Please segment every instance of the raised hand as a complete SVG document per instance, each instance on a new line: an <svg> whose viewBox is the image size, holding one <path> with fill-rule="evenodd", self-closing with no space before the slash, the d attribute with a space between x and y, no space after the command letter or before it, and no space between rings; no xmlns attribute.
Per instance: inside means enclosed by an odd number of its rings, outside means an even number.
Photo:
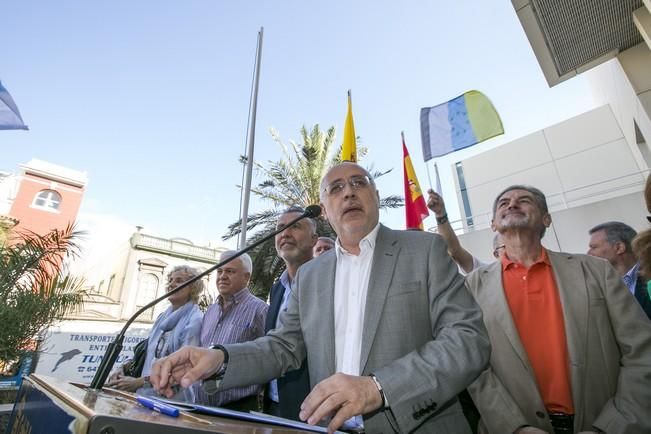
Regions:
<svg viewBox="0 0 651 434"><path fill-rule="evenodd" d="M445 204L442 197L437 193L431 189L428 189L428 194L427 207L435 213L436 217L440 217L446 214Z"/></svg>

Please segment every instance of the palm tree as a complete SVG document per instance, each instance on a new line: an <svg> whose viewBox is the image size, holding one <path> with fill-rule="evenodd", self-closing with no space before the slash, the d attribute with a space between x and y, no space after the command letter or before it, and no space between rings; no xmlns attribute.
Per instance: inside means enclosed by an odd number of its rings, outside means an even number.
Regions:
<svg viewBox="0 0 651 434"><path fill-rule="evenodd" d="M67 274L65 260L79 255L79 247L75 240L83 234L70 226L62 230L54 230L43 236L30 232L10 233L7 242L0 245L0 297L3 301L0 306L0 372L4 371L20 360L22 356L34 348L34 339L45 329L81 305L85 293L81 288L84 281Z"/></svg>
<svg viewBox="0 0 651 434"><path fill-rule="evenodd" d="M335 139L335 128L331 127L324 133L317 123L309 132L305 126L300 129L302 144L290 141L288 146L281 139L277 131L271 130L272 138L282 149L282 156L279 161L262 164L255 161L256 176L261 176L264 180L250 190L258 198L271 203L272 207L248 216L247 221L247 233L254 229L258 229L250 239L250 243L256 242L274 230L278 214L290 206L304 207L320 202L320 183L327 170L334 165L340 163L340 146L333 151L332 146ZM270 287L284 269L284 262L277 257L273 239L262 244L252 251L253 269L250 288L257 296L266 299ZM403 199L398 196L389 196L380 199L380 207L385 208L395 208L403 205ZM322 216L317 219L317 230L320 235L336 236L327 221ZM241 219L228 227L228 231L223 237L224 241L240 234ZM391 171L381 172L368 169L374 179ZM358 156L361 160L366 153L366 149L358 145Z"/></svg>

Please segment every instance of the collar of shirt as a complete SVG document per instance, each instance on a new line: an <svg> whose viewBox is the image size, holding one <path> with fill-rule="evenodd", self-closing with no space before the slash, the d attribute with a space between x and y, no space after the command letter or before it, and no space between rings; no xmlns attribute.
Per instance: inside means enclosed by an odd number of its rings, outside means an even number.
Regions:
<svg viewBox="0 0 651 434"><path fill-rule="evenodd" d="M286 291L291 289L291 281L287 270L284 270L279 279L282 285Z"/></svg>
<svg viewBox="0 0 651 434"><path fill-rule="evenodd" d="M508 257L505 251L501 259L502 270L505 271L513 267L517 264L522 265L508 258ZM546 249L542 247L542 251L539 257L532 266L536 264L541 263L551 266L551 263L548 256Z"/></svg>
<svg viewBox="0 0 651 434"><path fill-rule="evenodd" d="M372 231L359 241L359 245L361 254L368 250L372 251L375 246L377 237L379 230L380 224L378 223L372 230ZM335 242L335 252L337 257L337 261L341 259L341 255L352 255L342 247L338 236Z"/></svg>
<svg viewBox="0 0 651 434"><path fill-rule="evenodd" d="M637 279L637 275L639 270L639 263L636 263L622 278L625 284L632 293L634 293Z"/></svg>
<svg viewBox="0 0 651 434"><path fill-rule="evenodd" d="M291 282L287 270L284 270L279 279L284 289L282 298L281 303L279 309L279 313L276 320L276 327L278 327L282 324L280 320L281 318L280 312L283 312L287 310L288 303L291 292Z"/></svg>
<svg viewBox="0 0 651 434"><path fill-rule="evenodd" d="M232 303L236 305L240 303L246 299L250 293L249 289L246 287L233 294L234 295L228 299L233 302ZM224 306L224 303L227 299L220 294L217 297L217 301L220 306Z"/></svg>

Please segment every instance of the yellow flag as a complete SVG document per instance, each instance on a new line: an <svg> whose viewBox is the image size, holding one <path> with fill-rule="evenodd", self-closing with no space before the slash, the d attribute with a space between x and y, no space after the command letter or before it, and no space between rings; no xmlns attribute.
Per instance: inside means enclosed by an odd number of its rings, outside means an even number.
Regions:
<svg viewBox="0 0 651 434"><path fill-rule="evenodd" d="M353 120L351 93L349 89L348 94L348 109L344 126L343 141L341 153L341 160L346 161L357 162L356 147L356 138Z"/></svg>

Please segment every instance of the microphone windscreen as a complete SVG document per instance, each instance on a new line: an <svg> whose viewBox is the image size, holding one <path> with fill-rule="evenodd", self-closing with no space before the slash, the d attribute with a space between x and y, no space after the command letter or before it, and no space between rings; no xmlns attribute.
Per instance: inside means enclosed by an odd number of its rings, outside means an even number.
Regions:
<svg viewBox="0 0 651 434"><path fill-rule="evenodd" d="M314 218L318 217L321 213L321 207L318 205L310 205L306 207L304 214L305 216L310 218Z"/></svg>

